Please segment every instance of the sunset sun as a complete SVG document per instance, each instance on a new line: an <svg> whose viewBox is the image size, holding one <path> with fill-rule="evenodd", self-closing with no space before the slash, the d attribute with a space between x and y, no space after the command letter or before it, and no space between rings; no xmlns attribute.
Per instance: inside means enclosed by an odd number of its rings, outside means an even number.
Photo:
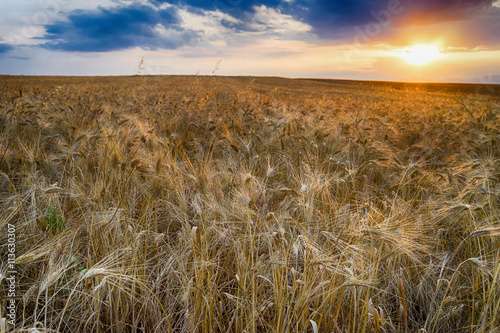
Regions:
<svg viewBox="0 0 500 333"><path fill-rule="evenodd" d="M419 65L423 65L428 64L433 61L441 58L442 56L439 50L439 47L435 45L414 45L402 51L401 57L411 64Z"/></svg>

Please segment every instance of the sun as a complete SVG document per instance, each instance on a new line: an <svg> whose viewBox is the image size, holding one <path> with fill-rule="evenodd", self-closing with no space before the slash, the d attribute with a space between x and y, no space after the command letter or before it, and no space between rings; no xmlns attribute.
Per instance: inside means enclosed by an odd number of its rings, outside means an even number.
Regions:
<svg viewBox="0 0 500 333"><path fill-rule="evenodd" d="M438 46L434 45L415 45L402 51L401 57L405 59L408 62L417 65L424 65L429 63L442 57Z"/></svg>

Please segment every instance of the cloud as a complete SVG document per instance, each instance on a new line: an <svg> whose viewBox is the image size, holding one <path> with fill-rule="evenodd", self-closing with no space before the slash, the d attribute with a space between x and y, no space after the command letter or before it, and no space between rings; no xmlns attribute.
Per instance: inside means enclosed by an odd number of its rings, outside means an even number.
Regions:
<svg viewBox="0 0 500 333"><path fill-rule="evenodd" d="M457 51L464 52L469 52L488 49L496 49L500 44L500 36L497 31L500 31L500 8L493 6L477 6L468 13L468 17L451 21L442 20L431 24L410 24L411 21L405 21L404 12L394 20L404 21L403 24L396 23L380 29L380 33L366 41L366 38L358 38L363 42L380 42L392 45L400 46L416 44L426 44L435 43L447 48L449 52ZM357 28L366 32L367 25L362 25ZM357 40L352 37L351 42Z"/></svg>
<svg viewBox="0 0 500 333"><path fill-rule="evenodd" d="M443 0L439 1L431 0L388 0L384 1L376 0L220 0L176 0L151 0L157 4L173 3L178 6L184 6L192 12L217 11L226 14L239 21L222 22L225 27L231 28L238 32L249 31L249 32L266 31L299 38L297 32L303 32L306 26L309 38L313 34L322 39L341 43L352 39L356 35L355 27L359 26L363 27L368 24L382 20L387 20L384 33L377 34L377 41L388 42L384 38L391 29L396 30L408 27L423 27L438 24L459 22L463 26L465 22L470 22L484 11L494 8L494 0ZM480 29L477 25L472 31L488 30L488 37L490 29L480 24ZM285 18L286 23L282 24Z"/></svg>
<svg viewBox="0 0 500 333"><path fill-rule="evenodd" d="M426 25L452 21L457 21L466 20L476 15L477 12L482 9L491 7L493 4L493 0L446 0L436 1L428 0L416 2L417 1L406 0L405 9L402 16L403 20L401 20L397 23L404 25Z"/></svg>
<svg viewBox="0 0 500 333"><path fill-rule="evenodd" d="M455 26L475 36L470 41L479 41L473 47L486 44L493 45L500 39L491 26L497 27L500 15L490 12L500 8L493 6L493 0L388 0L384 1L374 0L208 0L108 0L115 5L90 9L79 9L66 12L64 17L44 26L44 34L33 39L43 43L43 47L54 50L86 52L106 52L138 47L151 50L162 49L176 49L185 45L197 45L204 48L217 47L252 42L251 37L317 41L319 39L339 44L350 43L357 34L356 26L364 29L367 24L383 20L388 24L368 42L398 43L403 40L403 34L412 38L419 34L419 29L429 31L426 36L434 35L438 24L440 31L446 31L451 40ZM477 16L485 17L491 24L477 24ZM395 7L398 13L392 12ZM448 23L452 26L442 26Z"/></svg>
<svg viewBox="0 0 500 333"><path fill-rule="evenodd" d="M296 20L290 15L283 14L278 10L261 5L262 6L254 7L254 13L247 25L251 30L258 31L269 31L278 34L293 34L309 32L312 28L310 26L302 22Z"/></svg>
<svg viewBox="0 0 500 333"><path fill-rule="evenodd" d="M40 37L36 37L44 48L51 50L75 52L109 52L139 47L146 50L169 49L177 49L185 45L196 46L200 49L201 56L214 53L210 48L217 50L214 52L219 54L230 45L238 45L252 43L257 38L270 38L304 40L312 40L316 37L309 32L313 29L290 14L282 13L280 9L256 4L261 2L244 0L186 1L177 1L145 0L140 3L125 4L121 6L101 7L91 10L72 10L64 18L43 26L45 33ZM277 5L283 1L267 1L267 3Z"/></svg>
<svg viewBox="0 0 500 333"><path fill-rule="evenodd" d="M422 43L440 43L444 45L458 47L463 46L470 50L480 47L494 49L500 45L500 14L499 1L485 0L445 0L441 1L427 0L389 0L385 1L363 0L341 0L337 1L317 0L296 0L282 7L282 12L292 15L295 19L311 26L312 32L321 39L337 44L352 44L367 43L371 44L384 43L390 45L404 45Z"/></svg>
<svg viewBox="0 0 500 333"><path fill-rule="evenodd" d="M294 40L316 40L315 36L311 33L312 27L296 19L291 15L282 13L279 9L268 7L263 5L253 7L251 12L246 13L244 17L235 21L231 21L223 20L222 23L226 28L230 29L241 38L250 37L270 38Z"/></svg>
<svg viewBox="0 0 500 333"><path fill-rule="evenodd" d="M153 3L172 3L181 6L188 6L192 8L196 8L202 10L221 11L219 12L227 13L236 18L241 18L245 16L245 13L251 12L254 7L264 5L267 7L277 7L284 2L281 0L153 0Z"/></svg>
<svg viewBox="0 0 500 333"><path fill-rule="evenodd" d="M146 5L133 4L125 7L111 8L101 8L91 11L75 10L68 15L66 21L57 21L45 27L46 33L42 38L50 41L43 45L49 49L55 50L89 52L103 52L140 47L146 49L156 49L160 48L173 49L189 43L198 37L196 31L179 28L180 19L174 6L161 9Z"/></svg>
<svg viewBox="0 0 500 333"><path fill-rule="evenodd" d="M0 54L2 54L10 51L14 48L13 47L7 44L0 44Z"/></svg>
<svg viewBox="0 0 500 333"><path fill-rule="evenodd" d="M282 7L286 11L313 27L316 34L323 38L341 38L353 33L353 26L365 25L377 20L377 16L387 20L388 25L394 27L413 25L426 25L459 20L465 20L474 16L480 9L492 7L493 0L444 0L440 1L430 0L415 1L411 0L389 0L385 1L367 0L340 0L336 1L324 0L297 0Z"/></svg>
<svg viewBox="0 0 500 333"><path fill-rule="evenodd" d="M464 44L471 47L480 46L498 47L500 44L500 34L498 33L500 30L500 8L495 6L483 9L471 20L463 23L458 27L463 36L466 36ZM457 39L456 46L460 45Z"/></svg>
<svg viewBox="0 0 500 333"><path fill-rule="evenodd" d="M336 1L322 0L302 0L293 4L293 10L295 15L299 16L307 23L314 27L315 32L322 37L327 37L333 34L337 34L339 29L350 27L368 22L373 19L370 13L373 10L377 10L383 7L379 1L371 0L340 0ZM305 10L301 10L300 3Z"/></svg>

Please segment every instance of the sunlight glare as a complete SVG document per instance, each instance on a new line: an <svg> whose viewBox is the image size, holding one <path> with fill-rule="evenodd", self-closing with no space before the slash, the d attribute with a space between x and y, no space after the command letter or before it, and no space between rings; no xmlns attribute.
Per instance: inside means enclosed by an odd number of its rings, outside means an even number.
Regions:
<svg viewBox="0 0 500 333"><path fill-rule="evenodd" d="M442 55L439 50L438 46L434 45L415 45L402 51L402 57L408 62L417 65L424 65L429 63L442 57Z"/></svg>

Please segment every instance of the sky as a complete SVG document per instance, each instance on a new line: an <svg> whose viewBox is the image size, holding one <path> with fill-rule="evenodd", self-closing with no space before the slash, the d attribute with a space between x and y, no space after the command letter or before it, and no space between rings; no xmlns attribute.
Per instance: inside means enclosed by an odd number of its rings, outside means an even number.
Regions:
<svg viewBox="0 0 500 333"><path fill-rule="evenodd" d="M105 75L162 74L245 75L374 80L500 83L500 0L217 0L0 0L0 74L25 75Z"/></svg>

